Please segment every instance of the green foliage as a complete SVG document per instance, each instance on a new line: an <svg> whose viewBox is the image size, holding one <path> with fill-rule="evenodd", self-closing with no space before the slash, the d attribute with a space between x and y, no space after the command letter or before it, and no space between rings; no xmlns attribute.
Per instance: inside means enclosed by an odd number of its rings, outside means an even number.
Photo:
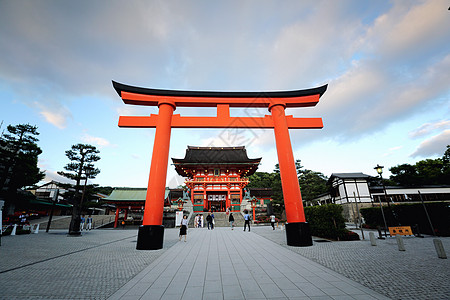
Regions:
<svg viewBox="0 0 450 300"><path fill-rule="evenodd" d="M87 176L87 178L94 178L100 173L100 169L94 168L93 163L101 159L97 154L99 153L95 146L90 145L86 144L76 144L71 147L71 150L67 150L65 153L71 162L67 164L64 169L69 172L60 171L56 172L60 175L70 179L76 181L76 185L79 186L81 179L85 180Z"/></svg>
<svg viewBox="0 0 450 300"><path fill-rule="evenodd" d="M326 193L329 190L327 185L328 179L325 175L319 172L312 171L312 170L305 169L299 171L299 182L302 196L303 200L311 200L322 194Z"/></svg>
<svg viewBox="0 0 450 300"><path fill-rule="evenodd" d="M93 190L97 193L100 193L106 195L110 195L114 189L114 188L110 186L100 187L102 186L98 186Z"/></svg>
<svg viewBox="0 0 450 300"><path fill-rule="evenodd" d="M348 235L348 230L345 229L345 220L342 215L342 206L334 204L328 204L326 205L305 207L305 214L307 222L309 223L312 235L332 239L336 239L340 240L345 239Z"/></svg>
<svg viewBox="0 0 450 300"><path fill-rule="evenodd" d="M443 167L442 168L442 178L443 182L450 183L450 145L447 145L447 148L442 158Z"/></svg>
<svg viewBox="0 0 450 300"><path fill-rule="evenodd" d="M379 207L369 207L367 208L361 208L360 211L361 214L364 219L366 224L371 228L376 228L377 226L384 227L384 223L381 210ZM387 211L387 207L383 207L384 212L386 213Z"/></svg>
<svg viewBox="0 0 450 300"><path fill-rule="evenodd" d="M282 191L280 174L275 172L274 173L260 172L255 172L253 175L249 176L249 184L246 186L249 188L272 188L272 200L273 198L272 204L276 214L280 216L283 209L283 196Z"/></svg>
<svg viewBox="0 0 450 300"><path fill-rule="evenodd" d="M100 172L99 168L95 168L93 163L101 159L97 154L99 153L95 146L84 144L76 144L71 147L71 149L66 151L66 155L70 161L64 168L67 172L63 171L56 172L60 175L75 181L75 189L73 194L71 203L73 204L72 217L69 230L69 234L79 234L79 230L81 207L85 194L89 196L89 190L94 191L87 187L87 180L90 178L95 178ZM84 184L83 191L80 196L81 185L80 184L81 180L84 180Z"/></svg>
<svg viewBox="0 0 450 300"><path fill-rule="evenodd" d="M20 189L27 186L32 186L44 178L45 174L38 167L38 156L43 152L36 143L38 140L36 136L39 135L37 127L27 124L20 124L15 126L9 125L7 128L7 133L0 137L0 191L7 201L7 206L14 208L15 204L14 202L18 199L17 192Z"/></svg>
<svg viewBox="0 0 450 300"><path fill-rule="evenodd" d="M389 178L398 185L405 186L435 185L446 184L450 183L450 146L449 144L442 158L434 159L427 159L416 162L414 165L406 164L397 165L389 169L392 174Z"/></svg>
<svg viewBox="0 0 450 300"><path fill-rule="evenodd" d="M388 226L395 226L399 225L406 226L414 226L418 223L421 233L432 234L431 228L429 223L423 206L420 202L416 204L406 204L390 205L395 216L394 218L387 207L383 206L383 209L386 216L386 221ZM446 236L450 236L450 204L443 202L437 202L435 203L425 203L425 205L437 235ZM373 228L378 227L376 226L384 227L381 211L379 207L372 207L370 208L362 208L361 213L365 220L366 224Z"/></svg>
<svg viewBox="0 0 450 300"><path fill-rule="evenodd" d="M249 177L250 182L248 186L250 188L272 188L272 205L276 215L280 216L284 208L282 187L279 164L276 164L273 173L257 172ZM313 199L319 195L327 192L328 190L327 184L328 178L321 173L306 169L304 170L300 160L296 160L295 164L299 180L302 197L305 200Z"/></svg>

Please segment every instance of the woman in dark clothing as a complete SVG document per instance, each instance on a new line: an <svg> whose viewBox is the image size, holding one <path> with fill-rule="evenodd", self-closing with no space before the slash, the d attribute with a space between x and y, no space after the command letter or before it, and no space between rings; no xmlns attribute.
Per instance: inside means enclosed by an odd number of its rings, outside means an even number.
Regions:
<svg viewBox="0 0 450 300"><path fill-rule="evenodd" d="M230 213L229 218L230 225L232 230L233 230L234 217L232 213Z"/></svg>
<svg viewBox="0 0 450 300"><path fill-rule="evenodd" d="M188 216L184 215L182 221L181 219L180 227L179 240L181 241L182 236L184 235L185 241L186 242L187 233L187 229L188 223L187 217Z"/></svg>

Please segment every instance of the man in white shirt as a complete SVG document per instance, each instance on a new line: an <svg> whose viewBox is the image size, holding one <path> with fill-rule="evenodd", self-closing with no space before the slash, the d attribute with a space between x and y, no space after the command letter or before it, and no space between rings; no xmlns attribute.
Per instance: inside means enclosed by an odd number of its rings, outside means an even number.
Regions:
<svg viewBox="0 0 450 300"><path fill-rule="evenodd" d="M271 227L272 225L273 230L275 230L275 225L274 227L276 220L275 214L274 216L273 213L270 217Z"/></svg>

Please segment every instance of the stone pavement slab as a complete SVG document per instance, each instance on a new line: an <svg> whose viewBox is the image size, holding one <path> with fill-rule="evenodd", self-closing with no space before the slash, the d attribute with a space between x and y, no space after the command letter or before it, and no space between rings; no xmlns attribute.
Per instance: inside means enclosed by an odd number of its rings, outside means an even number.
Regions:
<svg viewBox="0 0 450 300"><path fill-rule="evenodd" d="M383 240L377 240L377 246L371 246L367 231L365 240L346 242L314 242L313 247L291 247L286 245L285 231L272 229L266 226L252 228L252 231L292 251L312 260L378 292L394 299L450 299L450 259L438 259L434 246L432 236L425 236L425 238L403 237L406 251L399 251L396 240L393 236ZM450 252L450 237L440 237L448 256Z"/></svg>
<svg viewBox="0 0 450 300"><path fill-rule="evenodd" d="M133 230L93 230L85 233L80 237L67 237L67 231L52 230L48 233L42 232L38 234L33 234L2 237L2 244L0 248L0 299L105 299L125 284L178 240L176 231L167 231L166 236L165 249L150 252L135 250L137 232Z"/></svg>
<svg viewBox="0 0 450 300"><path fill-rule="evenodd" d="M211 231L204 229L188 229L188 242L180 241L169 249L109 298L110 300L121 299L344 299L388 299L388 298L300 255L252 232L244 232L237 229L232 231L228 228L217 228Z"/></svg>

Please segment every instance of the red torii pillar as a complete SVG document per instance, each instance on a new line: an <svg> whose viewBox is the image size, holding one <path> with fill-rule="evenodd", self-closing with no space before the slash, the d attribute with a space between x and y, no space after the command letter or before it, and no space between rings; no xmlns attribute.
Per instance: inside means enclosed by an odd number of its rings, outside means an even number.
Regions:
<svg viewBox="0 0 450 300"><path fill-rule="evenodd" d="M137 250L146 250L161 249L163 245L164 228L162 224L164 196L170 143L171 128L231 128L274 129L287 219L286 230L287 244L293 246L308 246L313 245L308 223L305 218L289 133L289 129L323 128L322 118L295 118L285 115L285 108L315 106L328 86L304 90L260 93L248 92L208 92L149 89L125 85L113 81L113 86L126 104L153 106L159 106L159 114L144 117L130 116L121 116L119 120L119 127L146 128L156 128L143 223L139 228L137 246ZM177 106L192 107L217 107L217 117L182 117L173 113ZM267 107L272 116L256 117L230 117L229 107Z"/></svg>

